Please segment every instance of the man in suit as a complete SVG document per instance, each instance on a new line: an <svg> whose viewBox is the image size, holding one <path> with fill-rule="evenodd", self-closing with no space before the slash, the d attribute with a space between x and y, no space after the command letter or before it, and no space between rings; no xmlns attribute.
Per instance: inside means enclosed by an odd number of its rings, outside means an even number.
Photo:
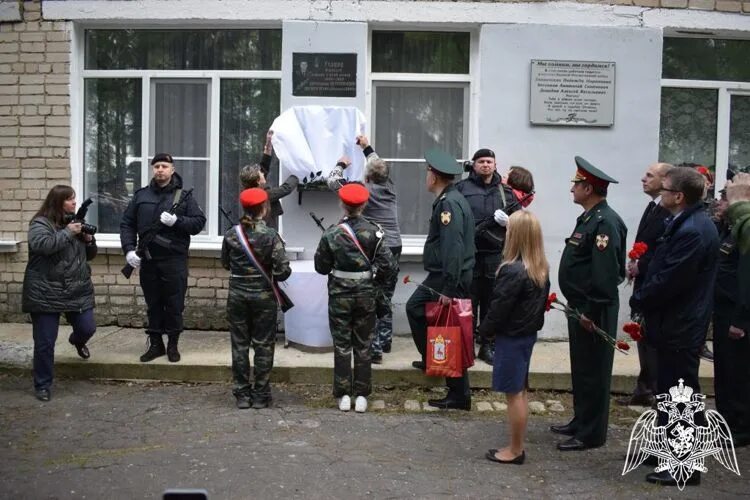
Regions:
<svg viewBox="0 0 750 500"><path fill-rule="evenodd" d="M696 393L701 393L698 376L701 349L704 344L713 306L714 292L719 244L717 229L703 207L702 199L704 187L703 177L693 169L675 168L666 173L662 186L662 204L672 215L653 256L643 283L632 299L634 306L643 312L646 325L646 340L657 350L657 394L667 393L680 379ZM646 481L663 485L677 485L669 471L649 473ZM695 472L685 484L700 484L700 473ZM659 410L658 425L667 425L667 414ZM699 426L704 422L696 421Z"/></svg>
<svg viewBox="0 0 750 500"><path fill-rule="evenodd" d="M650 165L641 180L644 193L651 197L651 201L645 209L640 221L635 238L635 242L643 242L649 247L646 252L639 260L631 260L627 265L627 277L633 281L633 289L634 293L641 287L657 245L657 241L662 235L666 227L666 220L670 215L669 211L661 205L661 192L662 184L665 174L674 167L667 163L655 163ZM636 386L632 396L620 399L616 402L622 405L633 405L652 406L656 392L656 350L644 340L637 341L640 369ZM631 318L635 321L640 323L642 313L631 303ZM648 325L642 325L644 332Z"/></svg>

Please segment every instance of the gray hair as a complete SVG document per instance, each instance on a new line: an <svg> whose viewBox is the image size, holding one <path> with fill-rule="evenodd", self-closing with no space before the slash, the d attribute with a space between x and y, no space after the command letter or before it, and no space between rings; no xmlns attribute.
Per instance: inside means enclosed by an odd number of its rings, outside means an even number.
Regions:
<svg viewBox="0 0 750 500"><path fill-rule="evenodd" d="M365 178L372 182L378 184L384 183L389 178L389 167L385 161L375 155L370 155L367 160Z"/></svg>

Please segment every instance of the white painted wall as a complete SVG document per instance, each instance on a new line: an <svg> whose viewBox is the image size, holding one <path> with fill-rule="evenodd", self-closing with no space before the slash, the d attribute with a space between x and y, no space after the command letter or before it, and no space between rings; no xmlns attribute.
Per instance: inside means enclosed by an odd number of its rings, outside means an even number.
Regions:
<svg viewBox="0 0 750 500"><path fill-rule="evenodd" d="M557 270L565 239L571 234L581 209L571 202L570 181L575 171L574 155L582 156L620 182L610 186L608 201L629 227L628 249L632 243L639 218L649 199L643 194L639 180L648 165L658 159L662 37L659 29L546 26L542 25L483 25L480 36L478 146L494 148L500 167L503 172L512 164L525 166L534 172L537 194L531 208L542 220L547 255L552 267L552 289L557 291ZM615 106L615 125L609 128L550 126L531 126L529 122L530 59L614 61L616 65ZM562 314L548 316L544 336L557 336L564 333ZM622 286L621 291L621 320L629 313L627 302L633 288Z"/></svg>
<svg viewBox="0 0 750 500"><path fill-rule="evenodd" d="M291 107L311 104L327 106L355 106L365 113L366 103L366 82L368 27L365 23L304 21L284 21L282 28L282 64L281 107L283 111ZM296 97L292 95L292 56L293 52L357 53L357 93L355 98ZM337 195L332 192L304 192L302 199L302 205L298 204L298 196L296 192L282 201L284 209L283 232L288 245L305 247L305 251L301 258L312 259L320 238L320 232L308 212L313 211L320 217L324 217L326 225L336 223L341 214Z"/></svg>

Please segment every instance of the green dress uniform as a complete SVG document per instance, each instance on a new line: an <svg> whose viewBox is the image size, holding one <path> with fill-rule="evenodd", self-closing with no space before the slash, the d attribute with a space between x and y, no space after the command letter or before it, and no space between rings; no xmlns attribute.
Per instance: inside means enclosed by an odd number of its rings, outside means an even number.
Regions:
<svg viewBox="0 0 750 500"><path fill-rule="evenodd" d="M574 231L567 240L561 259L558 280L560 288L570 307L585 315L612 337L616 337L619 305L618 285L625 279L625 250L627 231L625 224L616 212L610 207L605 199L578 217ZM577 319L569 318L568 325L571 371L574 405L574 417L569 426L575 438L587 447L602 446L606 440L608 421L611 376L614 351L612 347L595 333L585 330ZM587 170L607 182L616 182L590 165L582 159L576 157L577 162L583 160ZM577 177L574 182L587 179Z"/></svg>
<svg viewBox="0 0 750 500"><path fill-rule="evenodd" d="M423 251L423 265L428 274L423 283L426 286L418 287L406 303L406 312L414 342L422 358L423 367L426 360L426 347L427 325L425 313L425 303L437 301L439 297L425 287L430 287L445 296L453 298L469 298L475 257L475 247L474 242L475 224L470 205L452 183L433 202L428 234ZM448 397L460 401L470 401L470 394L468 374L465 370L462 377L445 379L449 389ZM455 175L462 173L455 160L442 158L448 155L442 154L435 160L428 151L425 156L431 167L442 172Z"/></svg>

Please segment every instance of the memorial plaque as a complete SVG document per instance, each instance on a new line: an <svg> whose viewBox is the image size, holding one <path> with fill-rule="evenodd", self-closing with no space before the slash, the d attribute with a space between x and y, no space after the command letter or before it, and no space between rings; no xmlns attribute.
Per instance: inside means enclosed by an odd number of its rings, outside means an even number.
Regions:
<svg viewBox="0 0 750 500"><path fill-rule="evenodd" d="M293 53L293 64L292 83L294 96L335 97L356 97L357 53Z"/></svg>
<svg viewBox="0 0 750 500"><path fill-rule="evenodd" d="M613 126L614 120L615 62L540 60L531 60L530 123L540 125L588 126L597 127Z"/></svg>

